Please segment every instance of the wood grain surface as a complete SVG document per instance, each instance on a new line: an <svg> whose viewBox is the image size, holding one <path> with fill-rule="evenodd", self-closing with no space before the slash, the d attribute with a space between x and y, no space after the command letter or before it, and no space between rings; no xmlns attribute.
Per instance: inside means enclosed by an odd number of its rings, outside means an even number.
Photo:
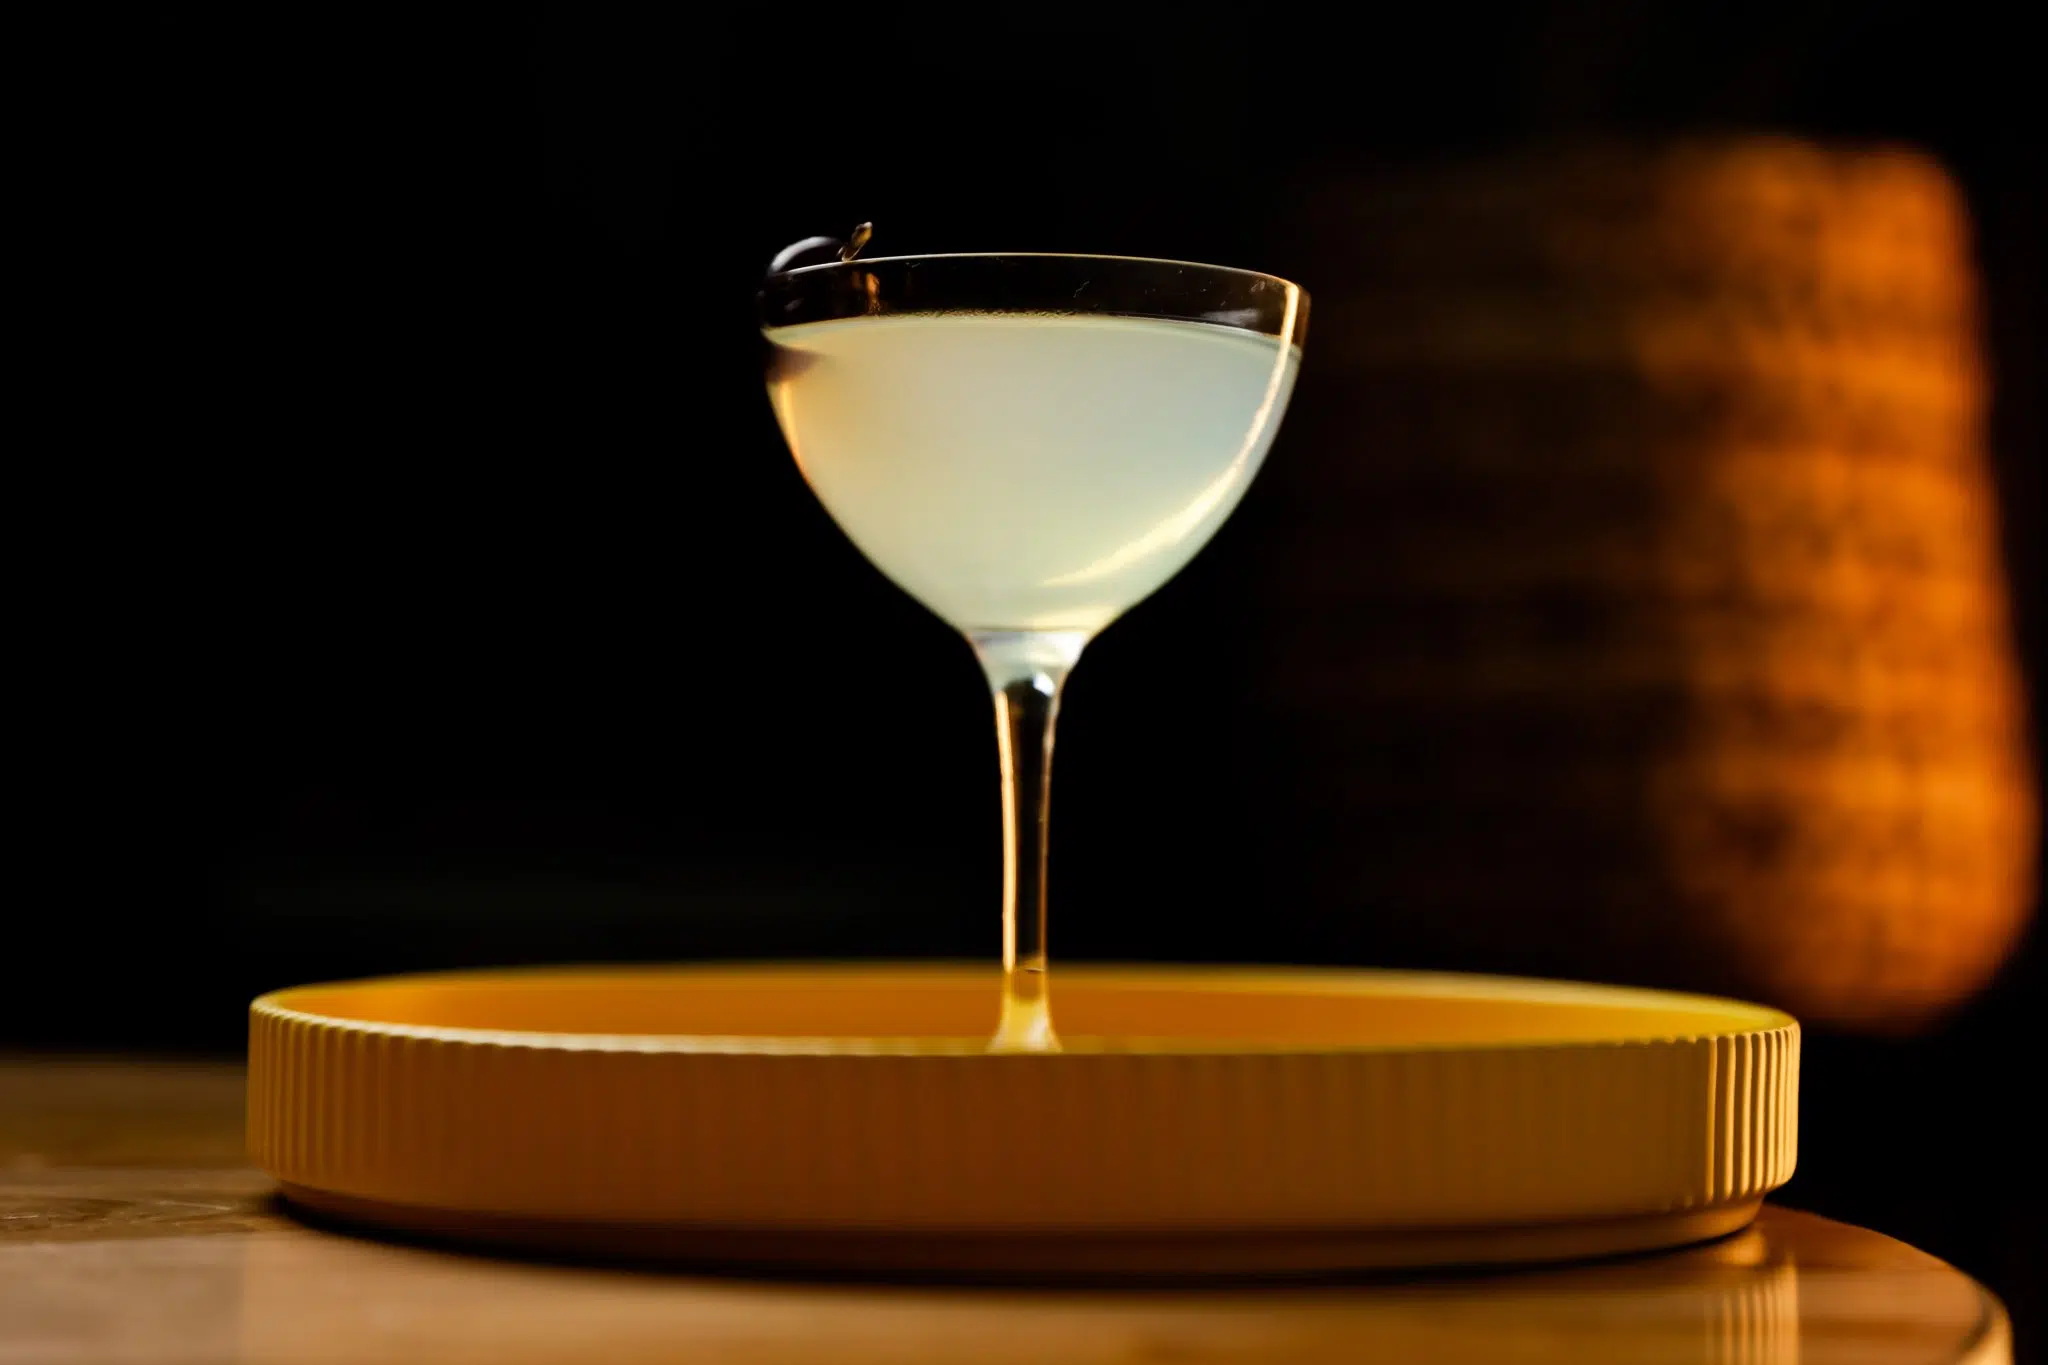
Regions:
<svg viewBox="0 0 2048 1365"><path fill-rule="evenodd" d="M778 1280L498 1259L345 1235L296 1222L241 1155L241 1071L227 1066L19 1058L0 1061L0 1362L165 1365L169 1362L636 1362L1127 1361L1713 1362L1888 1365L2010 1362L2010 1333L1997 1301L1954 1268L1880 1234L1773 1207L1745 1232L1689 1251L1514 1273L1364 1280L1317 1286L1067 1291Z"/></svg>

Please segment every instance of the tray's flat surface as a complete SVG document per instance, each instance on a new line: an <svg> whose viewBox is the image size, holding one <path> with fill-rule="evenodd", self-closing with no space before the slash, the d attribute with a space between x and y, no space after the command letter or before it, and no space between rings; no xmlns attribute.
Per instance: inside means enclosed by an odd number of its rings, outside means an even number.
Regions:
<svg viewBox="0 0 2048 1365"><path fill-rule="evenodd" d="M1056 1055L988 1055L995 975L980 968L847 966L573 970L456 974L301 988L264 997L251 1009L251 1152L297 1199L332 1215L448 1235L640 1253L744 1246L751 1258L801 1264L1045 1271L1245 1273L1551 1258L1676 1244L1729 1232L1791 1174L1796 1144L1797 1024L1781 1013L1735 1002L1595 986L1420 974L1266 969L1079 968L1058 975L1054 1000L1066 1051Z"/></svg>
<svg viewBox="0 0 2048 1365"><path fill-rule="evenodd" d="M0 1060L0 1360L67 1365L231 1365L235 1362L493 1362L498 1365L685 1360L710 1365L786 1362L1058 1361L1065 1365L1154 1360L1233 1362L1415 1361L1792 1365L2009 1365L2010 1337L1998 1303L1953 1267L1879 1234L1768 1205L1747 1231L1690 1250L1561 1268L1442 1278L1373 1279L1333 1286L1172 1292L1003 1290L707 1277L495 1260L337 1235L295 1223L269 1196L270 1181L238 1162L241 1076L235 1068Z"/></svg>

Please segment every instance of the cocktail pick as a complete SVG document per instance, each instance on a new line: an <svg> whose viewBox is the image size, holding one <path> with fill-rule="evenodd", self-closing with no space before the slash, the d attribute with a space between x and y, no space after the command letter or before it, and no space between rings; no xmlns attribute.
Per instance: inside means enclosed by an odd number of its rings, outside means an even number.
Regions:
<svg viewBox="0 0 2048 1365"><path fill-rule="evenodd" d="M874 226L869 222L862 222L856 226L845 240L823 236L815 236L803 239L786 247L771 260L767 273L777 274L809 265L827 264L835 259L841 263L850 262L865 248L872 236Z"/></svg>

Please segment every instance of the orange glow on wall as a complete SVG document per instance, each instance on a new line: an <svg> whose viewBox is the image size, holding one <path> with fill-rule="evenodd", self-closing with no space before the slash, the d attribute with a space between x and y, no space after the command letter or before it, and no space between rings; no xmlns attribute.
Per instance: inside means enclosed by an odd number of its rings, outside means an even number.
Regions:
<svg viewBox="0 0 2048 1365"><path fill-rule="evenodd" d="M1967 210L1946 173L1918 153L1750 138L1663 148L1554 150L1450 170L1320 177L1300 187L1298 272L1318 293L1317 349L1261 495L1264 600L1255 653L1276 763L1306 764L1317 775L1281 845L1318 913L1364 915L1403 958L1673 983L1742 992L1838 1026L1904 1030L1971 995L1999 965L2029 915L2038 819L2001 569Z"/></svg>

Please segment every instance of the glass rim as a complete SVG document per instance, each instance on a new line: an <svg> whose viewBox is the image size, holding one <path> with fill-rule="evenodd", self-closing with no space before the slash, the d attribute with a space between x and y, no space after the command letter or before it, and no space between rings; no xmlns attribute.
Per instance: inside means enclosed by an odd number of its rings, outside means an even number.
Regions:
<svg viewBox="0 0 2048 1365"><path fill-rule="evenodd" d="M801 276L880 265L954 261L1044 260L1136 265L1190 269L1247 277L1276 284L1307 298L1309 290L1293 281L1266 271L1172 258L1093 253L995 251L991 252L949 252L855 258L851 260L822 262L769 273L763 280L791 279Z"/></svg>

